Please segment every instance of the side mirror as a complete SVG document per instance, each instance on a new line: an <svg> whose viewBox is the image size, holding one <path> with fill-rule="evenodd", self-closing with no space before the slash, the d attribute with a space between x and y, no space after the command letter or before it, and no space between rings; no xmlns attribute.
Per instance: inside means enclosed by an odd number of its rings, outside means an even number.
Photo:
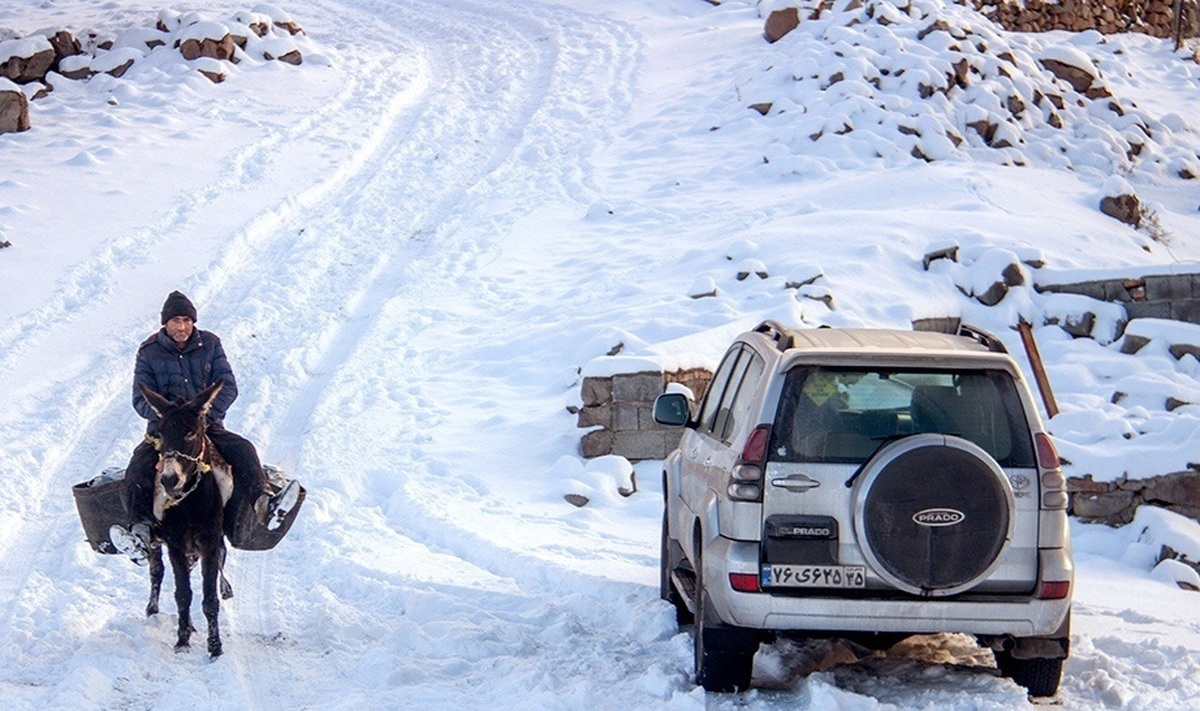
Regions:
<svg viewBox="0 0 1200 711"><path fill-rule="evenodd" d="M686 426L690 419L690 401L685 394L677 392L668 392L657 397L654 404L653 416L656 423L667 426L678 427Z"/></svg>

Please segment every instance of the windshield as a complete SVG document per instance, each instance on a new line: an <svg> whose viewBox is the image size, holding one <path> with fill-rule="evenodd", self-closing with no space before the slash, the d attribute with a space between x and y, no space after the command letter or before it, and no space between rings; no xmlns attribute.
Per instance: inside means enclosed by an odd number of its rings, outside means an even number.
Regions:
<svg viewBox="0 0 1200 711"><path fill-rule="evenodd" d="M860 463L867 460L883 443L916 433L935 433L955 435L971 441L989 453L1003 467L1033 467L1034 451L1022 406L1010 375L1002 371L963 371L900 369L799 368L792 369L787 375L773 432L770 459L799 462Z"/></svg>

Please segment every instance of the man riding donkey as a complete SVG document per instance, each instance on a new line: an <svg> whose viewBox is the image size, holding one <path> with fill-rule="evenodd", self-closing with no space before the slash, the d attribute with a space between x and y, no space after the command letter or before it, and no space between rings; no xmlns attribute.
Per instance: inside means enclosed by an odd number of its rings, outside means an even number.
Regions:
<svg viewBox="0 0 1200 711"><path fill-rule="evenodd" d="M161 312L162 329L141 344L137 353L133 389L133 408L148 421L147 438L135 448L125 473L125 506L130 518L128 527L112 525L110 539L116 548L140 565L146 565L156 523L152 511L159 454L152 438L158 423L158 414L147 401L139 386L144 386L170 400L194 398L199 392L216 383L222 384L207 413L207 437L231 468L233 481L232 494L226 506L226 520L244 520L245 507L253 507L253 520L261 526L274 531L297 504L300 493L299 481L291 480L276 493L270 486L254 445L249 440L224 428L224 415L237 396L236 380L218 337L213 333L195 328L198 313L189 298L177 290L167 297Z"/></svg>

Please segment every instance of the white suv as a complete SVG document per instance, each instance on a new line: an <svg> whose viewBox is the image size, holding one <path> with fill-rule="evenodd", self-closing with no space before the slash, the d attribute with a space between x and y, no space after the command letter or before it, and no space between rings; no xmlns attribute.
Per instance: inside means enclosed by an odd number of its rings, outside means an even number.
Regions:
<svg viewBox="0 0 1200 711"><path fill-rule="evenodd" d="M1064 476L1019 367L993 336L965 326L956 334L890 330L834 329L791 330L769 321L734 340L699 404L683 392L668 392L657 399L654 417L660 424L685 427L679 448L664 461L661 593L675 606L680 624L695 623L695 681L711 692L746 689L759 643L774 634L842 637L881 650L912 634L951 632L969 633L994 651L998 669L1039 697L1055 694L1068 648L1073 565L1070 551Z"/></svg>

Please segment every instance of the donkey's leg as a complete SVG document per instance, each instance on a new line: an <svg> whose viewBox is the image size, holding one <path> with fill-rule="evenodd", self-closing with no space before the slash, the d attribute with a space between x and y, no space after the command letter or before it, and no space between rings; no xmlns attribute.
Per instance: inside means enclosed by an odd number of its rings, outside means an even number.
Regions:
<svg viewBox="0 0 1200 711"><path fill-rule="evenodd" d="M219 617L220 599L218 595L218 585L222 575L221 566L223 555L223 542L218 542L217 546L210 547L202 557L201 562L203 581L203 600L202 604L208 627L207 648L211 657L215 658L221 655L222 649L219 628Z"/></svg>
<svg viewBox="0 0 1200 711"><path fill-rule="evenodd" d="M153 540L149 549L149 567L151 588L149 601L146 608L146 615L151 616L159 613L159 601L162 581L164 577L165 569L162 557L162 544L160 540Z"/></svg>
<svg viewBox="0 0 1200 711"><path fill-rule="evenodd" d="M174 546L168 546L168 552L174 574L175 590L175 598L178 614L178 635L175 650L179 652L188 650L191 633L193 629L190 616L190 607L192 600L192 592L190 582L190 570L186 554Z"/></svg>
<svg viewBox="0 0 1200 711"><path fill-rule="evenodd" d="M220 575L220 590L222 599L231 599L234 595L233 590L223 571L227 556L227 549L222 539L221 550Z"/></svg>

